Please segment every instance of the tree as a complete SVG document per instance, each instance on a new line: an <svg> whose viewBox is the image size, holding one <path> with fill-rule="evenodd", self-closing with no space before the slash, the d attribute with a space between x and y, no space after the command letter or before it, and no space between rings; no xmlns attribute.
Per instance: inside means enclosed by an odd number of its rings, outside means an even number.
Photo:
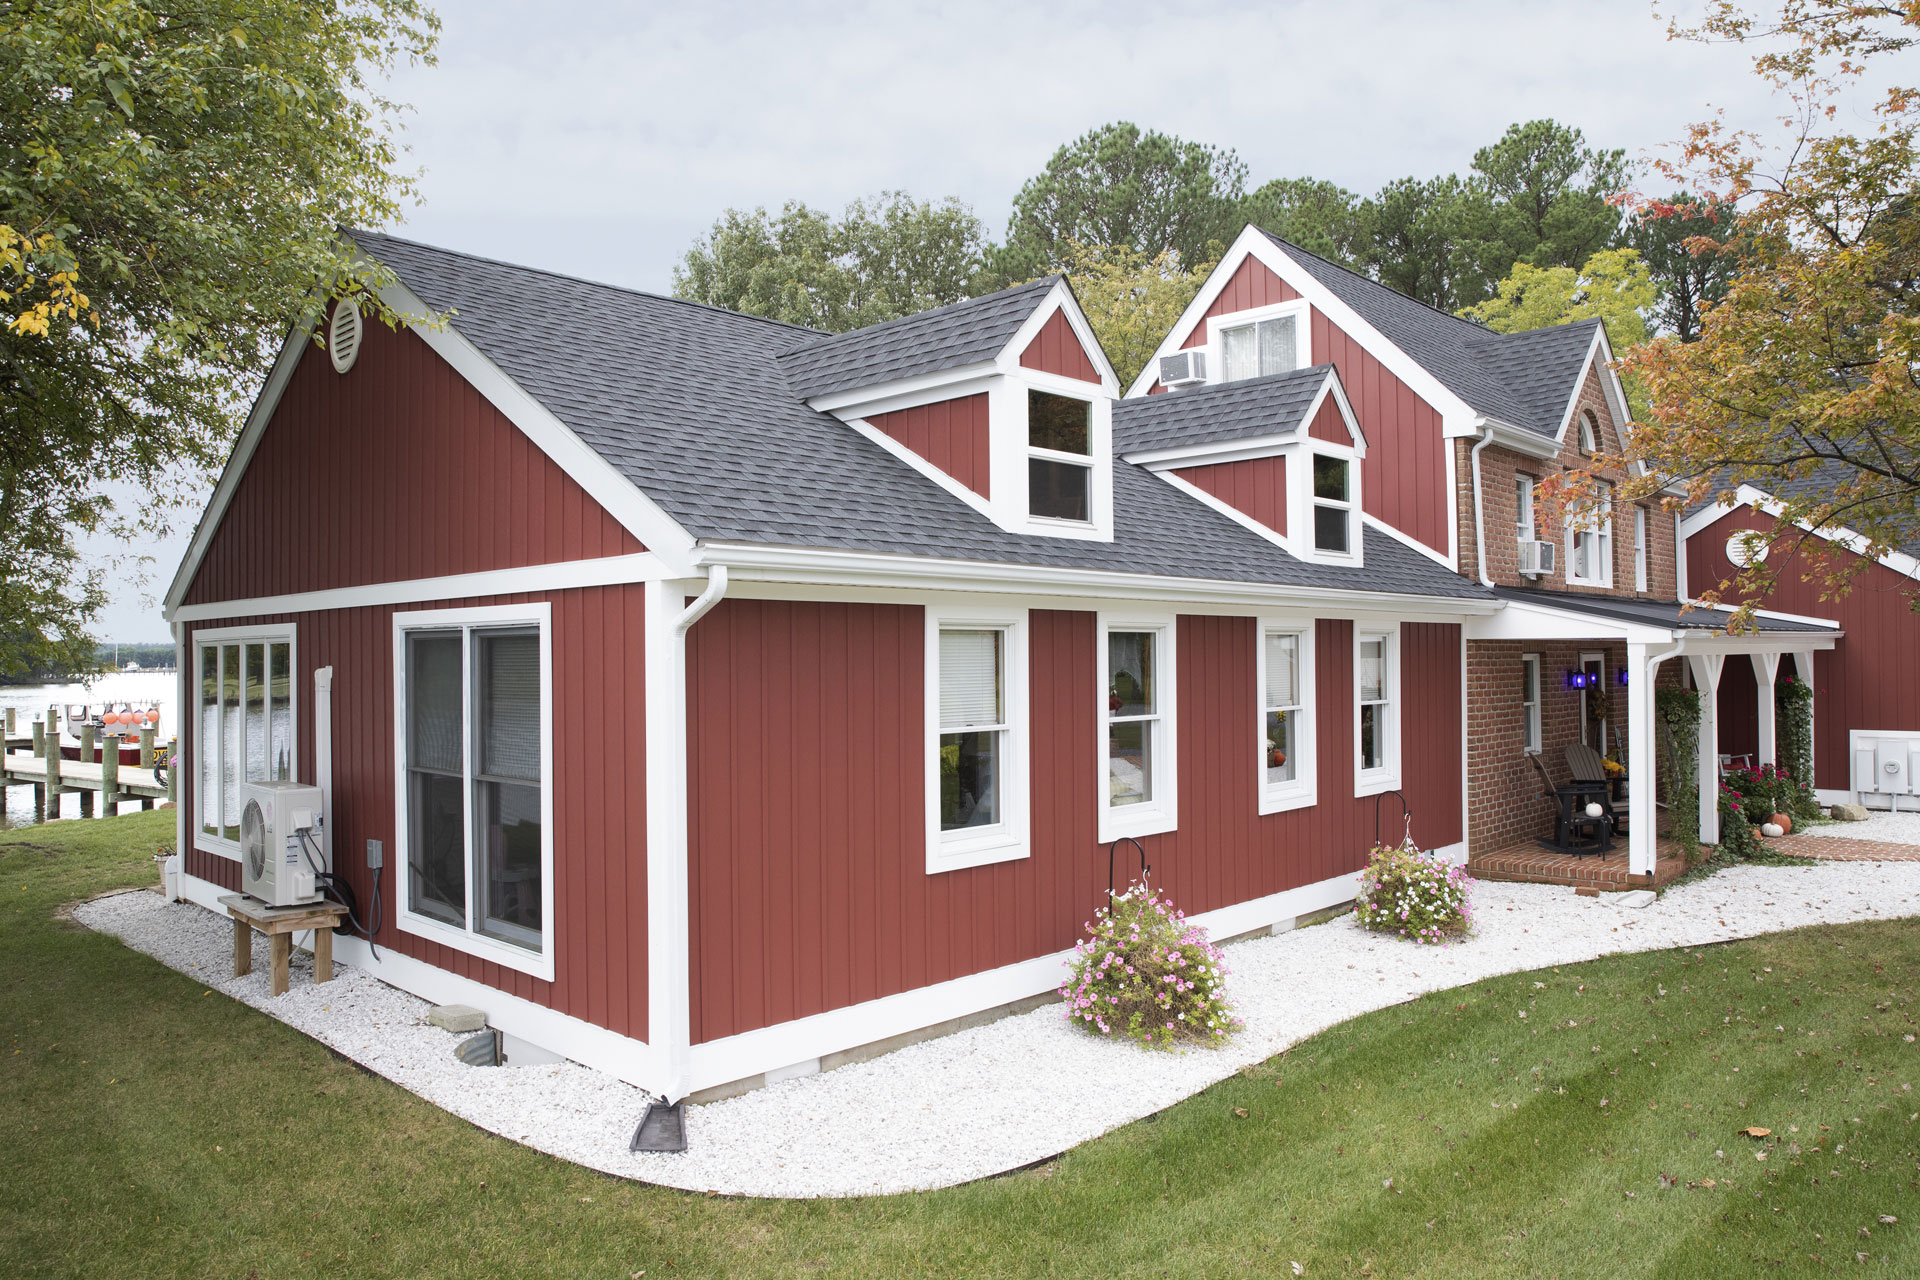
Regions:
<svg viewBox="0 0 1920 1280"><path fill-rule="evenodd" d="M1843 592L1868 562L1810 535L1853 530L1852 548L1871 556L1912 541L1920 529L1920 219L1913 212L1920 180L1920 92L1898 83L1871 108L1874 124L1857 134L1843 124L1865 113L1844 92L1873 61L1920 44L1920 6L1783 2L1775 16L1759 17L1731 3L1715 6L1699 28L1673 30L1682 39L1747 42L1756 48L1754 66L1795 108L1780 138L1727 130L1718 120L1696 125L1659 172L1716 202L1736 205L1736 271L1723 296L1700 311L1698 341L1660 338L1627 355L1626 368L1646 380L1652 407L1631 441L1632 457L1649 469L1632 487L1642 494L1667 484L1682 486L1690 503L1723 495L1748 482L1780 499L1781 554L1758 559L1704 595L1751 601L1763 596L1780 564L1798 559L1830 595ZM1644 217L1673 217L1676 207L1638 197Z"/></svg>
<svg viewBox="0 0 1920 1280"><path fill-rule="evenodd" d="M1343 264L1353 264L1360 239L1360 197L1331 182L1308 178L1271 180L1245 198L1241 218L1311 252Z"/></svg>
<svg viewBox="0 0 1920 1280"><path fill-rule="evenodd" d="M1623 188L1627 172L1623 151L1597 151L1586 147L1582 131L1545 119L1510 126L1499 142L1475 152L1473 164L1474 245L1470 252L1487 287L1504 278L1516 262L1542 267L1579 267L1595 253L1613 244L1622 218L1609 199Z"/></svg>
<svg viewBox="0 0 1920 1280"><path fill-rule="evenodd" d="M996 273L1006 280L1031 278L1064 268L1072 245L1123 246L1150 260L1171 249L1184 264L1216 258L1241 230L1246 167L1235 153L1119 122L1096 129L1057 150L1043 171L1025 183L1015 199L1006 244L995 255Z"/></svg>
<svg viewBox="0 0 1920 1280"><path fill-rule="evenodd" d="M1613 249L1596 252L1580 269L1562 266L1538 267L1520 261L1497 287L1493 298L1458 313L1501 333L1535 330L1590 319L1600 319L1616 357L1645 342L1651 333L1649 318L1659 302L1660 290L1645 262L1634 249ZM1644 391L1631 376L1624 380L1632 412L1637 419L1645 409Z"/></svg>
<svg viewBox="0 0 1920 1280"><path fill-rule="evenodd" d="M1470 193L1456 176L1426 180L1407 178L1392 181L1358 207L1359 264L1381 283L1433 307L1451 311L1485 296L1465 257L1471 213Z"/></svg>
<svg viewBox="0 0 1920 1280"><path fill-rule="evenodd" d="M1171 249L1150 259L1127 246L1070 246L1066 254L1066 274L1096 336L1114 368L1123 389L1138 375L1200 288L1214 264L1205 262L1186 269Z"/></svg>
<svg viewBox="0 0 1920 1280"><path fill-rule="evenodd" d="M937 204L916 202L901 191L850 204L840 219L798 202L788 202L776 218L761 208L746 212L729 208L687 252L673 274L676 297L839 333L956 301L986 290L982 274L986 244L982 225L967 206L951 198Z"/></svg>
<svg viewBox="0 0 1920 1280"><path fill-rule="evenodd" d="M1657 322L1684 343L1699 337L1699 312L1703 304L1710 305L1723 299L1734 270L1735 254L1728 247L1738 210L1732 205L1698 201L1685 192L1677 192L1628 218L1623 231L1624 241L1639 252L1662 291Z"/></svg>
<svg viewBox="0 0 1920 1280"><path fill-rule="evenodd" d="M129 541L162 534L179 503L224 456L252 387L290 331L310 330L331 295L357 295L391 322L372 294L388 274L358 258L340 226L379 226L396 219L414 181L396 172L398 106L380 94L378 80L400 60L430 61L439 24L418 0L347 0L322 6L287 0L204 0L189 7L146 0L49 0L0 6L0 387L0 671L85 671L91 663L88 629L106 595L100 571L83 569L74 533L102 529ZM101 492L114 481L150 495L139 511L119 511Z"/></svg>

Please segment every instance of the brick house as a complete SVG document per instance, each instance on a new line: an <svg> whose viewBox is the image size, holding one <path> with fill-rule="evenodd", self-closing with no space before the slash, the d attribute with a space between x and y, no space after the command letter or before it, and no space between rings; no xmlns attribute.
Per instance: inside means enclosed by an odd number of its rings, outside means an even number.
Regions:
<svg viewBox="0 0 1920 1280"><path fill-rule="evenodd" d="M1678 515L1653 503L1609 506L1606 518L1548 526L1535 498L1542 479L1587 464L1594 454L1618 454L1631 416L1598 320L1505 336L1424 305L1250 225L1237 239L1130 390L1129 396L1190 395L1195 384L1324 361L1340 374L1370 448L1363 519L1451 570L1488 588L1506 607L1466 624L1466 840L1471 858L1525 845L1548 832L1554 811L1535 764L1557 784L1568 781L1564 748L1581 741L1628 766L1630 869L1644 875L1655 867L1652 690L1664 681L1717 689L1728 658L1772 672L1789 653L1810 672L1813 652L1831 648L1841 632L1824 621L1768 616L1752 636L1721 635L1722 616L1683 606ZM1714 715L1703 726L1703 836L1715 840ZM1207 484L1216 503L1255 522L1238 486L1215 474ZM1259 460L1239 455L1231 465L1249 472Z"/></svg>

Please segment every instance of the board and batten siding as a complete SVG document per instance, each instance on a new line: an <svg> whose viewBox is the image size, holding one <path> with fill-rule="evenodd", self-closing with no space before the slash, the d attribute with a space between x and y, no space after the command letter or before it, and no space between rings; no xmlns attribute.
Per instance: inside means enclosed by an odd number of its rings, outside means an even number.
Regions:
<svg viewBox="0 0 1920 1280"><path fill-rule="evenodd" d="M336 374L322 349L305 348L241 478L184 598L192 605L636 553L646 548L417 335L368 321L357 360L347 374Z"/></svg>
<svg viewBox="0 0 1920 1280"><path fill-rule="evenodd" d="M869 416L867 423L983 497L990 497L990 444L988 395L981 393Z"/></svg>
<svg viewBox="0 0 1920 1280"><path fill-rule="evenodd" d="M1287 535L1286 457L1276 456L1177 468L1174 474L1282 536Z"/></svg>
<svg viewBox="0 0 1920 1280"><path fill-rule="evenodd" d="M404 605L401 611L547 602L551 605L553 764L553 843L556 977L550 983L398 929L398 847L396 824L393 606L226 619L192 624L192 630L272 623L298 626L298 780L316 782L314 670L332 666L333 845L335 869L351 883L366 922L373 897L365 853L367 839L383 840L388 859L381 875L386 922L375 938L378 945L634 1038L647 1039L645 712L645 587L637 584ZM234 892L239 890L239 863L193 845L199 826L198 713L191 708L181 719L187 733L180 801L188 812L187 872Z"/></svg>
<svg viewBox="0 0 1920 1280"><path fill-rule="evenodd" d="M1448 450L1442 437L1441 414L1315 307L1310 320L1311 359L1317 364L1334 364L1368 445L1363 478L1363 509L1442 554L1447 553L1454 498L1449 486ZM1298 299L1299 293L1258 260L1249 256L1181 342L1182 348L1204 346L1210 318ZM1311 433L1322 439L1348 440L1343 426L1335 437L1317 418ZM1155 382L1148 393L1160 393L1164 390Z"/></svg>
<svg viewBox="0 0 1920 1280"><path fill-rule="evenodd" d="M1091 612L1036 610L1028 614L1032 855L1022 860L929 875L925 859L924 614L918 605L725 600L688 634L692 1037L698 1044L1069 948L1105 895L1108 854L1097 838L1096 616ZM1353 798L1353 624L1323 620L1316 625L1320 805L1288 813L1259 816L1255 619L1182 615L1177 621L1181 830L1144 840L1156 884L1191 914L1359 870L1375 834L1375 800ZM1409 624L1402 628L1403 758L1416 838L1429 847L1460 841L1460 628ZM1388 799L1382 837L1399 839L1398 806Z"/></svg>
<svg viewBox="0 0 1920 1280"><path fill-rule="evenodd" d="M1819 574L1810 583L1801 576L1811 563L1791 555L1789 542L1776 549L1769 563L1778 573L1772 592L1760 603L1770 610L1834 620L1845 632L1832 649L1814 652L1815 786L1846 791L1852 782L1848 735L1850 730L1920 732L1920 619L1908 607L1915 582L1877 563L1866 568L1843 597L1823 599ZM1686 540L1688 591L1697 597L1738 573L1725 553L1727 540L1740 530L1774 531L1774 518L1742 505ZM1748 658L1731 656L1724 665L1720 698L1720 749L1725 754L1751 753L1757 750L1757 687ZM1795 664L1782 660L1781 672L1796 670Z"/></svg>
<svg viewBox="0 0 1920 1280"><path fill-rule="evenodd" d="M1098 385L1100 376L1063 311L1056 311L1022 352L1019 363L1024 367Z"/></svg>

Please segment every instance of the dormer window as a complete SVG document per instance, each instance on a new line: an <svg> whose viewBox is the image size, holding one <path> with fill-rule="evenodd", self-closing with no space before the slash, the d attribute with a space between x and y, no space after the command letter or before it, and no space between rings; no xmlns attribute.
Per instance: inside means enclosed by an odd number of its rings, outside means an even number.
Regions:
<svg viewBox="0 0 1920 1280"><path fill-rule="evenodd" d="M1313 533L1315 550L1337 555L1349 555L1353 550L1351 485L1350 480L1351 464L1348 459L1315 453L1312 460L1313 480Z"/></svg>
<svg viewBox="0 0 1920 1280"><path fill-rule="evenodd" d="M1223 358L1222 380L1229 382L1273 374L1290 372L1299 367L1298 317L1290 314L1220 329Z"/></svg>
<svg viewBox="0 0 1920 1280"><path fill-rule="evenodd" d="M1093 471L1091 448L1091 404L1087 400L1028 389L1028 457L1029 513L1033 518L1084 523L1089 522Z"/></svg>

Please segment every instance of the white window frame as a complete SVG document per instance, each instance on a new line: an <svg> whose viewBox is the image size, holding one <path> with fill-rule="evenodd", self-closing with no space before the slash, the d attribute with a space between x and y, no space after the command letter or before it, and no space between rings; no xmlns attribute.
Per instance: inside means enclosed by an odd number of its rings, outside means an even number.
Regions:
<svg viewBox="0 0 1920 1280"><path fill-rule="evenodd" d="M1400 675L1400 629L1398 623L1376 625L1357 622L1354 628L1352 694L1353 755L1356 798L1380 794L1400 787L1403 696ZM1383 703L1387 709L1381 767L1363 769L1361 741L1361 652L1363 643L1370 640L1383 640Z"/></svg>
<svg viewBox="0 0 1920 1280"><path fill-rule="evenodd" d="M1649 524L1647 508L1637 505L1634 509L1635 517L1635 589L1639 592L1649 591Z"/></svg>
<svg viewBox="0 0 1920 1280"><path fill-rule="evenodd" d="M201 829L204 806L204 753L212 747L216 786L224 780L226 741L224 723L211 744L205 741L205 723L200 695L201 649L229 644L258 644L284 640L289 645L289 777L299 779L301 670L300 666L297 622L213 628L193 631L190 642L192 705L183 718L191 716L194 771L191 778L195 811L187 817L197 849L238 861L242 857L238 841ZM244 758L234 777L236 789L245 785ZM217 668L217 679L224 688L224 673ZM224 655L216 658L217 663L224 663Z"/></svg>
<svg viewBox="0 0 1920 1280"><path fill-rule="evenodd" d="M1131 612L1098 614L1096 632L1096 713L1094 729L1096 739L1098 839L1102 845L1123 838L1175 831L1178 817L1177 700L1178 671L1176 642L1177 620L1172 613ZM1157 708L1151 752L1154 761L1153 798L1140 804L1117 807L1112 804L1108 746L1110 673L1109 634L1113 632L1155 632Z"/></svg>
<svg viewBox="0 0 1920 1280"><path fill-rule="evenodd" d="M1219 371L1209 380L1217 384L1226 383L1225 331L1284 317L1293 317L1296 337L1294 370L1309 368L1314 364L1312 342L1311 304L1304 298L1208 318L1206 351L1209 370Z"/></svg>
<svg viewBox="0 0 1920 1280"><path fill-rule="evenodd" d="M392 618L395 798L395 876L399 901L394 921L399 930L547 981L553 981L558 941L555 928L557 885L554 872L554 812L553 727L554 711L551 606L544 601L523 604L396 612ZM465 927L455 926L414 911L411 894L407 768L407 636L412 631L458 629L464 632L507 627L538 628L541 676L542 845L541 850L542 900L541 948L538 953L474 932L474 903L478 888L474 872L473 737L469 724L462 733L463 792L469 901ZM472 636L462 635L462 696L471 701L473 686Z"/></svg>
<svg viewBox="0 0 1920 1280"><path fill-rule="evenodd" d="M1361 534L1359 491L1359 461L1352 451L1336 448L1312 448L1307 451L1305 459L1307 474L1307 525L1304 539L1313 556L1322 561L1351 561L1359 558ZM1346 467L1348 497L1344 500L1323 498L1316 495L1314 469L1316 460L1321 457L1343 462ZM1346 551L1329 550L1319 547L1317 541L1317 512L1323 506L1346 511L1348 543Z"/></svg>
<svg viewBox="0 0 1920 1280"><path fill-rule="evenodd" d="M1256 759L1259 814L1266 815L1312 806L1317 802L1317 726L1314 653L1315 621L1309 618L1261 617L1256 632ZM1304 730L1294 733L1295 778L1285 783L1269 783L1266 770L1267 662L1267 639L1274 635L1295 635L1298 639L1298 710Z"/></svg>
<svg viewBox="0 0 1920 1280"><path fill-rule="evenodd" d="M1029 857L1031 850L1029 739L1030 731L1028 671L1029 667L1028 612L1025 608L942 605L926 608L925 667L925 741L927 801L926 871L928 875ZM940 634L942 630L993 630L1001 632L1005 747L999 782L1001 818L994 826L946 833L941 828L940 797Z"/></svg>
<svg viewBox="0 0 1920 1280"><path fill-rule="evenodd" d="M1568 584L1609 588L1613 585L1613 551L1612 486L1605 483L1602 487L1601 514L1597 519L1591 514L1579 522L1569 516L1565 534L1566 578ZM1575 553L1578 540L1583 536L1595 538L1595 560L1599 571L1598 575L1581 576L1576 573L1578 558Z"/></svg>
<svg viewBox="0 0 1920 1280"><path fill-rule="evenodd" d="M1022 492L1027 521L1036 526L1084 530L1095 527L1098 477L1095 470L1097 437L1094 399L1091 395L1066 393L1051 387L1027 386L1023 390L1028 408L1028 416L1022 441L1023 457ZM1031 465L1035 460L1069 464L1083 469L1087 475L1087 519L1079 520L1035 514L1031 506L1030 477ZM1083 403L1086 407L1089 450L1085 455L1031 446L1031 396L1036 393Z"/></svg>
<svg viewBox="0 0 1920 1280"><path fill-rule="evenodd" d="M1526 653L1521 656L1523 678L1527 683L1521 699L1523 739L1523 755L1540 755L1543 750L1542 690L1541 683L1541 655L1537 653ZM1531 691L1531 702L1526 696L1528 687Z"/></svg>
<svg viewBox="0 0 1920 1280"><path fill-rule="evenodd" d="M1591 456L1599 452L1599 432L1597 418L1591 410L1582 410L1578 422L1578 449L1583 455Z"/></svg>
<svg viewBox="0 0 1920 1280"><path fill-rule="evenodd" d="M1535 510L1535 493L1537 482L1535 477L1522 473L1516 473L1515 480L1516 504L1515 531L1518 544L1538 539L1538 531Z"/></svg>

